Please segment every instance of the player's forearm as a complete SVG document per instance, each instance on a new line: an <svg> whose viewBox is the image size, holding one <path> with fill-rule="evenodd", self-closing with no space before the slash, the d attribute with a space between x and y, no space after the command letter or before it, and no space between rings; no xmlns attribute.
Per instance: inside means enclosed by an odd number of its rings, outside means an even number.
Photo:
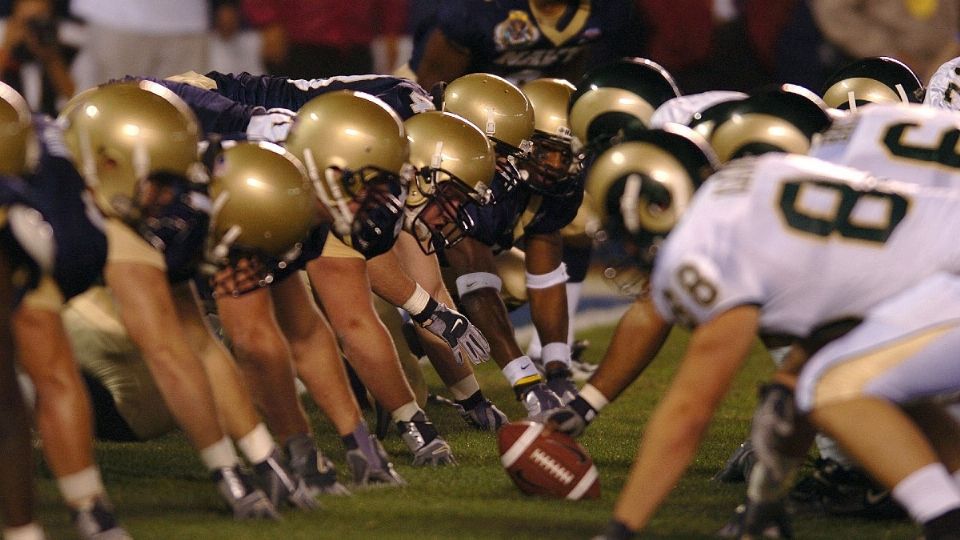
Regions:
<svg viewBox="0 0 960 540"><path fill-rule="evenodd" d="M611 401L615 399L642 373L655 357L668 335L671 327L655 312L652 302L647 299L641 299L632 304L622 318L615 331L608 349L597 371L590 379L589 383Z"/></svg>
<svg viewBox="0 0 960 540"><path fill-rule="evenodd" d="M638 456L614 508L614 518L634 531L642 530L679 480L692 460L703 432L708 424L695 415L685 416L685 399L675 399L669 394L657 408L644 433Z"/></svg>

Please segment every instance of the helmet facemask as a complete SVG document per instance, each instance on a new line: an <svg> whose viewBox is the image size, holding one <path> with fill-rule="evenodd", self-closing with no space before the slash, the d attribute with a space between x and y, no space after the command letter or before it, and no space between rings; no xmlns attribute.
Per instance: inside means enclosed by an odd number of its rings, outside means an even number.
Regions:
<svg viewBox="0 0 960 540"><path fill-rule="evenodd" d="M413 232L425 254L436 252L437 246L446 248L458 244L474 226L473 220L466 211L469 205L486 205L486 200L451 173L441 169L430 168L419 171L417 178L418 186L428 199L413 219Z"/></svg>
<svg viewBox="0 0 960 540"><path fill-rule="evenodd" d="M570 138L544 133L537 130L532 137L532 148L525 158L518 164L525 178L526 185L533 191L542 194L552 196L568 196L577 191L577 182L582 168L582 164L577 154L572 150Z"/></svg>
<svg viewBox="0 0 960 540"><path fill-rule="evenodd" d="M403 224L405 202L407 195L407 182L402 176L368 166L355 173L349 173L345 176L364 178L358 189L352 196L351 207L356 205L350 232L351 245L368 259L388 251L394 244Z"/></svg>

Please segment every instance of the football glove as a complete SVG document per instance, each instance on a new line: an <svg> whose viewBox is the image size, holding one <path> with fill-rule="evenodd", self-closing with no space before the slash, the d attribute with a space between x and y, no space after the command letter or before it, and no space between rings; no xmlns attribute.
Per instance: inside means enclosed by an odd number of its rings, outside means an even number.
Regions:
<svg viewBox="0 0 960 540"><path fill-rule="evenodd" d="M597 415L597 411L581 397L577 396L565 406L548 411L545 417L545 421L550 424L557 430L568 434L574 437L578 437L583 434L587 427Z"/></svg>
<svg viewBox="0 0 960 540"><path fill-rule="evenodd" d="M774 383L763 385L760 389L760 403L756 410L752 421L750 438L758 461L763 463L772 479L780 482L793 472L799 463L797 458L786 455L780 450L797 431L797 412L793 391L785 385Z"/></svg>
<svg viewBox="0 0 960 540"><path fill-rule="evenodd" d="M458 363L462 364L465 358L475 364L480 364L489 358L490 348L489 343L479 330L464 315L442 303L437 302L437 307L426 319L421 326L445 341L455 353Z"/></svg>

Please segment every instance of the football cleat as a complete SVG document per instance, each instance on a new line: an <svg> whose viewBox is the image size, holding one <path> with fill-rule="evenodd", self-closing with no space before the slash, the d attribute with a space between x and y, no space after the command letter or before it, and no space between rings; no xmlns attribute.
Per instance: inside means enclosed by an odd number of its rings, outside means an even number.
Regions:
<svg viewBox="0 0 960 540"><path fill-rule="evenodd" d="M354 486L363 487L400 486L406 485L406 481L397 473L386 452L379 441L374 435L370 435L371 445L375 452L371 456L360 447L346 452L346 461L353 475Z"/></svg>
<svg viewBox="0 0 960 540"><path fill-rule="evenodd" d="M422 411L418 411L411 421L405 422L397 422L397 428L403 440L414 455L413 466L456 464L456 460L448 443L439 436L434 426Z"/></svg>
<svg viewBox="0 0 960 540"><path fill-rule="evenodd" d="M725 483L736 483L743 482L747 480L753 467L758 461L753 448L752 442L748 439L739 445L737 449L729 456L722 469L715 474L712 478L713 480Z"/></svg>
<svg viewBox="0 0 960 540"><path fill-rule="evenodd" d="M528 418L539 421L538 420L542 419L545 413L550 410L562 407L561 399L545 383L541 382L532 385L521 391L519 398L528 412Z"/></svg>
<svg viewBox="0 0 960 540"><path fill-rule="evenodd" d="M488 399L484 398L477 403L472 409L465 409L461 404L455 404L461 417L468 424L478 430L496 432L501 426L509 421L508 417Z"/></svg>
<svg viewBox="0 0 960 540"><path fill-rule="evenodd" d="M261 488L267 495L274 507L279 509L282 502L287 501L292 507L304 510L315 510L320 507L304 479L297 476L288 471L284 464L279 449L274 449L273 453L265 460L254 465L254 474Z"/></svg>
<svg viewBox="0 0 960 540"><path fill-rule="evenodd" d="M292 473L302 479L312 496L327 495L350 495L350 491L338 481L336 470L332 462L320 452L315 442L309 435L303 434L291 438L286 444L286 450L289 457L289 466Z"/></svg>
<svg viewBox="0 0 960 540"><path fill-rule="evenodd" d="M212 477L221 495L231 508L235 520L256 519L264 519L279 520L280 516L266 494L260 488L255 488L251 478L237 465L229 467L223 467L213 471Z"/></svg>
<svg viewBox="0 0 960 540"><path fill-rule="evenodd" d="M130 540L131 536L119 525L113 512L112 506L103 495L95 499L93 506L87 509L71 511L72 521L79 537L82 540Z"/></svg>
<svg viewBox="0 0 960 540"><path fill-rule="evenodd" d="M572 371L564 367L564 369L551 371L547 373L546 378L547 380L546 385L559 397L562 404L566 405L576 397L579 391L572 379Z"/></svg>
<svg viewBox="0 0 960 540"><path fill-rule="evenodd" d="M589 340L576 340L571 347L571 363L570 368L573 380L579 382L583 382L588 380L598 368L598 365L581 360L582 355L590 345Z"/></svg>
<svg viewBox="0 0 960 540"><path fill-rule="evenodd" d="M821 458L816 460L814 470L811 475L798 481L789 494L791 501L802 507L824 510L827 514L882 519L900 518L906 515L905 511L893 498L888 490L878 485L862 471L856 468L846 467L834 460Z"/></svg>
<svg viewBox="0 0 960 540"><path fill-rule="evenodd" d="M786 539L793 538L793 532L790 515L783 500L764 503L756 503L748 500L747 503L739 505L730 521L718 531L717 536L724 538L742 539L742 540L762 538L771 539Z"/></svg>

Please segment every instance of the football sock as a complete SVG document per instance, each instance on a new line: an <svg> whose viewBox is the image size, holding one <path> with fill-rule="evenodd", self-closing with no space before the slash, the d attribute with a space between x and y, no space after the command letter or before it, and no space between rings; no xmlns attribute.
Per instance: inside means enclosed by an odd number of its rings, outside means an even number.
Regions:
<svg viewBox="0 0 960 540"><path fill-rule="evenodd" d="M412 421L415 415L423 412L415 400L405 404L393 411L391 411L391 415L395 423L396 422L408 422Z"/></svg>
<svg viewBox="0 0 960 540"><path fill-rule="evenodd" d="M96 498L105 492L100 473L98 467L92 465L82 470L56 479L58 487L67 505L76 510L85 510L90 508L94 505Z"/></svg>
<svg viewBox="0 0 960 540"><path fill-rule="evenodd" d="M263 423L259 423L247 434L237 441L237 445L249 462L253 464L259 463L267 459L277 447L269 431Z"/></svg>
<svg viewBox="0 0 960 540"><path fill-rule="evenodd" d="M471 397L481 390L475 375L471 374L449 387L449 389L454 399L458 402L467 399Z"/></svg>
<svg viewBox="0 0 960 540"><path fill-rule="evenodd" d="M205 466L212 471L227 467L231 467L237 465L239 460L229 438L225 436L220 440L213 444L205 448L200 450L200 457Z"/></svg>
<svg viewBox="0 0 960 540"><path fill-rule="evenodd" d="M938 516L954 509L960 508L960 489L954 481L942 463L932 463L912 473L898 483L892 490L892 495L908 512L917 523L925 523Z"/></svg>

